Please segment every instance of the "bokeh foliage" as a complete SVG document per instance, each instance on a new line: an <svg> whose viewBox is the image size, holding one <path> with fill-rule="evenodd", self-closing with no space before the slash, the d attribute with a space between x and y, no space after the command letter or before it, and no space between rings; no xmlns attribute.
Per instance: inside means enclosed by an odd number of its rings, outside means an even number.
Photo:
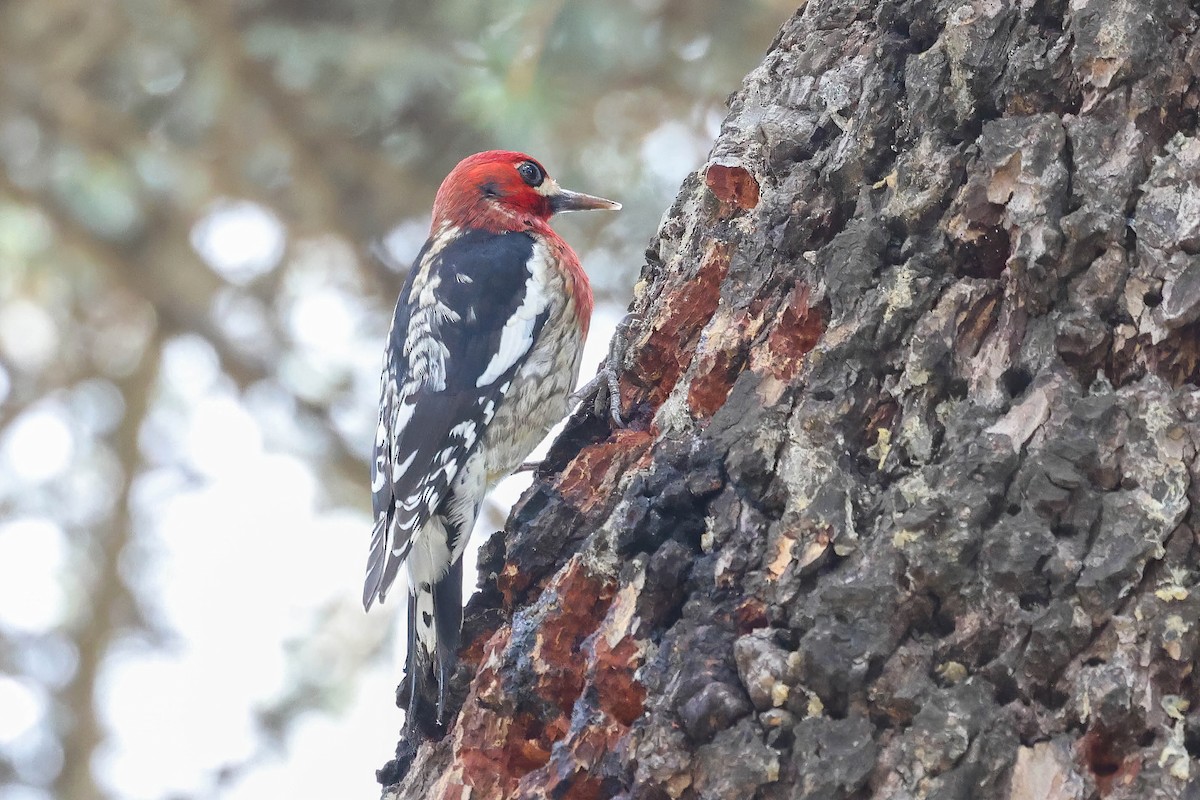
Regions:
<svg viewBox="0 0 1200 800"><path fill-rule="evenodd" d="M581 252L602 301L623 304L641 264L641 252L684 173L699 166L722 115L724 98L757 61L792 5L775 0L739 3L679 0L425 3L376 0L41 0L0 4L0 551L6 576L47 562L54 585L34 597L0 591L0 696L32 702L33 730L0 730L0 795L91 798L129 794L115 779L102 779L105 742L121 733L105 722L102 685L113 654L134 640L151 649L190 635L159 604L154 590L157 559L174 544L162 535L160 513L180 488L214 480L213 467L185 434L202 398L217 393L238 405L266 452L288 454L314 484L319 509L367 509L366 458L373 423L379 345L406 265L424 237L429 203L440 179L461 156L481 149L509 147L535 153L565 186L620 199L627 209L617 217L565 220L558 225ZM282 742L293 719L337 704L355 670L308 667L298 644L286 692L260 714L263 731ZM340 607L315 610L316 640L340 619ZM368 254L381 239L391 247L393 267ZM279 592L289 576L264 577L262 592ZM348 575L342 604L354 605L356 575Z"/></svg>

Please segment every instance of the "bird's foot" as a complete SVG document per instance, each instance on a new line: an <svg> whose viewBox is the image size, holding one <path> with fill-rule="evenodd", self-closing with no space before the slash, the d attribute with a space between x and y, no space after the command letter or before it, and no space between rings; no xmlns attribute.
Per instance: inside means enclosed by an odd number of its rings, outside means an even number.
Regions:
<svg viewBox="0 0 1200 800"><path fill-rule="evenodd" d="M606 411L616 427L622 429L628 427L628 422L622 417L620 402L619 370L624 363L626 351L629 344L629 329L633 322L641 318L636 312L629 312L617 326L613 335L609 354L594 377L571 396L572 403L591 401L593 413L597 416L604 416Z"/></svg>
<svg viewBox="0 0 1200 800"><path fill-rule="evenodd" d="M621 413L620 402L619 382L616 371L608 366L607 362L602 364L597 374L587 383L571 396L572 403L584 403L591 400L593 413L597 416L603 416L607 407L608 414L617 428L624 428L628 426Z"/></svg>

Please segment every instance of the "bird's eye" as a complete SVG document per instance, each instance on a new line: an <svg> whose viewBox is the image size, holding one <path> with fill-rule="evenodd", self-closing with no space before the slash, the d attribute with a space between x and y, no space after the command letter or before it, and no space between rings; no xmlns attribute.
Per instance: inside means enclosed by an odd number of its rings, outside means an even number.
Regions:
<svg viewBox="0 0 1200 800"><path fill-rule="evenodd" d="M517 170L526 184L532 187L537 187L541 185L545 179L545 175L542 169L536 164L530 161L525 161L518 165Z"/></svg>

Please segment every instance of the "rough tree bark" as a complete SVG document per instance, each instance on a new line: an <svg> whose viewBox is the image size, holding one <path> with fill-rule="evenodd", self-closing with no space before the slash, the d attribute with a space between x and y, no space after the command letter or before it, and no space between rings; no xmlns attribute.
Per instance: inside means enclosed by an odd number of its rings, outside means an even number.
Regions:
<svg viewBox="0 0 1200 800"><path fill-rule="evenodd" d="M396 762L380 772L389 798L1014 798L1200 798L1200 705L1193 665L1200 639L1197 448L1200 443L1200 96L1197 4L1174 0L809 0L736 95L709 164L686 182L650 248L633 307L641 316L622 367L623 404L634 426L615 433L595 415L575 418L506 527L486 548L459 681L463 709L444 740L425 744L405 776Z"/></svg>

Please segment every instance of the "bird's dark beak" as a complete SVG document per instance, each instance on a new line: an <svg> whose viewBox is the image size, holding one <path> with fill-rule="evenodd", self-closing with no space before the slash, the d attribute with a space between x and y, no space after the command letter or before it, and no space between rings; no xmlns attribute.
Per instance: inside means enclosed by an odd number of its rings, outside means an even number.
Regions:
<svg viewBox="0 0 1200 800"><path fill-rule="evenodd" d="M549 195L552 210L554 213L585 210L617 210L621 208L621 203L594 196L567 190L559 189L553 194Z"/></svg>

